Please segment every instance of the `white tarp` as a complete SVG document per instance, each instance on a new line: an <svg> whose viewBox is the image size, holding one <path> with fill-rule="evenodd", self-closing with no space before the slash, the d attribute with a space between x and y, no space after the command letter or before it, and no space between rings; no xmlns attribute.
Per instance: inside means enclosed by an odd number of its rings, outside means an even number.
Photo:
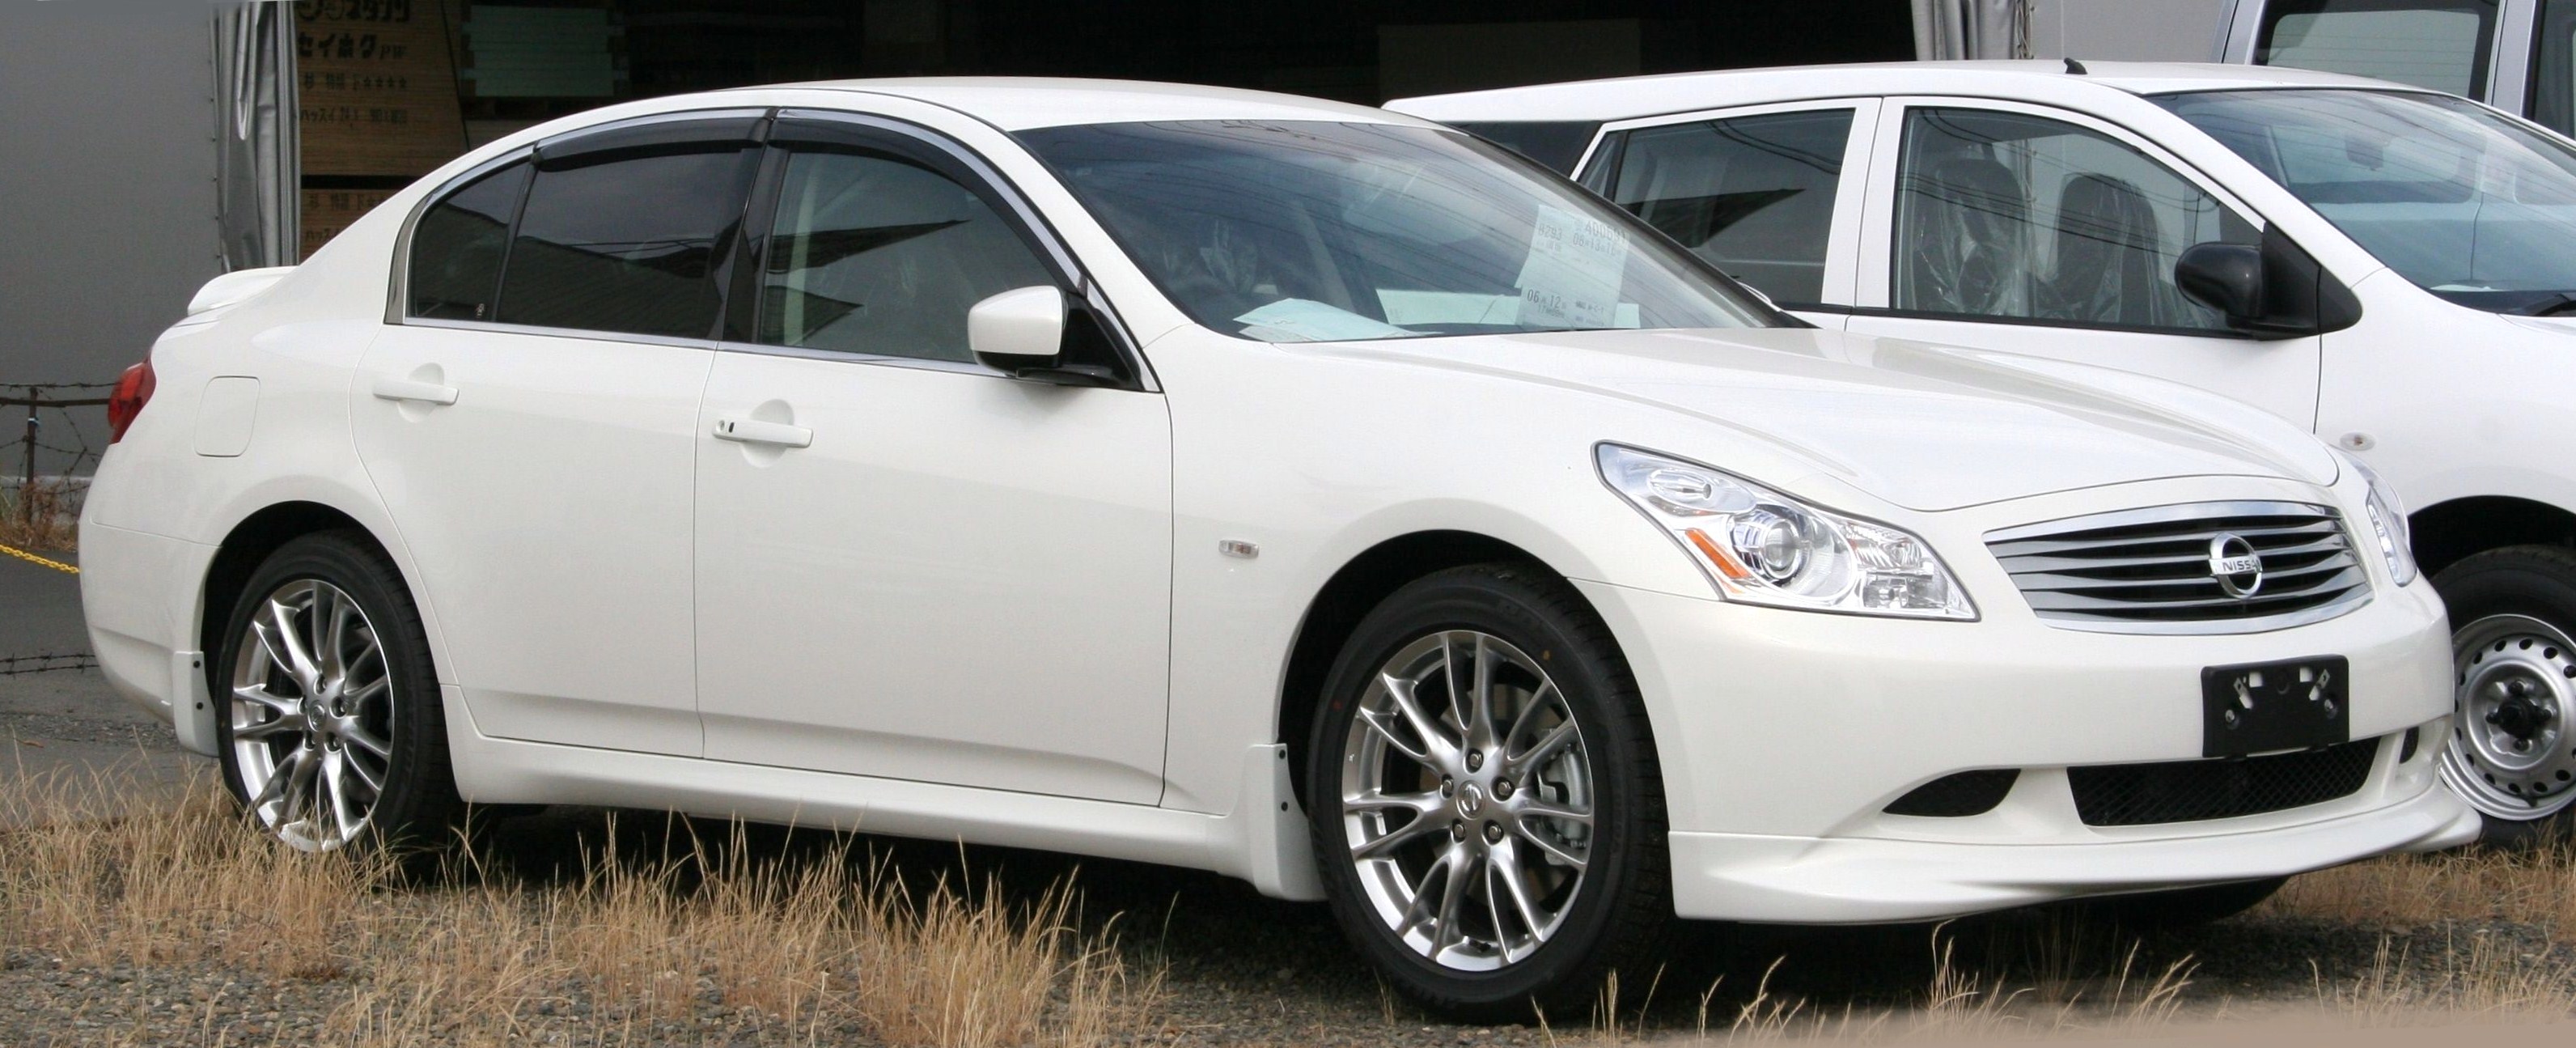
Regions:
<svg viewBox="0 0 2576 1048"><path fill-rule="evenodd" d="M2029 34L2030 13L2028 0L1913 0L1917 60L2004 59L2030 57Z"/></svg>

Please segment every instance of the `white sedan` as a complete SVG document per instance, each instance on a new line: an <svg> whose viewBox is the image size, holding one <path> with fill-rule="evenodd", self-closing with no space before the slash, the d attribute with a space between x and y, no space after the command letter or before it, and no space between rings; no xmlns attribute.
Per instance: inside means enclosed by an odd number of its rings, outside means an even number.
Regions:
<svg viewBox="0 0 2576 1048"><path fill-rule="evenodd" d="M2450 673L2443 613L2374 482L2306 434L2250 408L2139 376L1815 330L1777 312L1622 212L1495 148L1411 117L1266 94L1129 84L952 80L807 85L654 99L555 121L481 148L401 192L297 268L220 277L130 374L83 522L84 594L96 651L113 682L210 755L260 826L307 850L432 839L467 801L620 805L1114 856L1223 871L1282 898L1328 899L1359 951L1409 994L1454 1014L1492 1016L1587 1001L1611 971L1643 975L1671 918L1895 922L2100 894L2169 920L2224 915L2302 870L2469 839L2477 819L2434 781Z"/></svg>

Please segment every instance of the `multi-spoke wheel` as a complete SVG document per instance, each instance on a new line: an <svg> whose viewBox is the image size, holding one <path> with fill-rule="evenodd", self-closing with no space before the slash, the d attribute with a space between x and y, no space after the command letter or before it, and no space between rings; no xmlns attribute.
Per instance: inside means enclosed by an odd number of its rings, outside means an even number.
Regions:
<svg viewBox="0 0 2576 1048"><path fill-rule="evenodd" d="M1437 1009L1470 1017L1526 1017L1533 1001L1544 1006L1590 1000L1608 973L1637 959L1669 920L1668 878L1663 874L1660 785L1633 684L1596 618L1563 584L1523 568L1483 566L1435 574L1398 592L1360 624L1333 674L1312 746L1309 787L1318 853L1337 914L1358 943L1400 987Z"/></svg>
<svg viewBox="0 0 2576 1048"><path fill-rule="evenodd" d="M1345 745L1340 788L1345 829L1364 889L1379 917L1416 952L1445 967L1489 971L1527 956L1553 936L1583 884L1592 820L1590 761L1579 728L1556 685L1531 657L1491 633L1463 630L1434 632L1400 650L1382 666L1365 692Z"/></svg>
<svg viewBox="0 0 2576 1048"><path fill-rule="evenodd" d="M2445 569L2435 580L2450 609L2454 632L2456 698L2450 737L2440 756L2443 780L2485 817L2487 842L2515 846L2563 834L2576 792L2576 655L2576 555L2552 547L2514 547L2472 555Z"/></svg>
<svg viewBox="0 0 2576 1048"><path fill-rule="evenodd" d="M436 691L417 615L392 570L373 549L344 534L324 534L296 540L279 549L253 574L234 613L216 684L223 703L217 724L227 782L259 825L290 846L311 851L335 850L361 841L386 843L445 820L455 806Z"/></svg>
<svg viewBox="0 0 2576 1048"><path fill-rule="evenodd" d="M269 594L254 613L234 663L229 713L232 755L253 814L287 843L308 850L326 850L350 843L366 828L370 811L383 794L390 757L391 674L375 630L353 598L329 582L307 578L287 582Z"/></svg>

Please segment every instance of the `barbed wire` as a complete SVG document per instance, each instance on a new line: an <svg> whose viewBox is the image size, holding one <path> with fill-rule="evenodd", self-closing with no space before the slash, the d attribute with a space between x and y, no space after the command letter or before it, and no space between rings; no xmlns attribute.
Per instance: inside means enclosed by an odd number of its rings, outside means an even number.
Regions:
<svg viewBox="0 0 2576 1048"><path fill-rule="evenodd" d="M73 476L97 460L98 450L88 444L86 432L72 412L76 409L94 408L104 402L97 398L50 397L45 391L109 390L115 383L71 382L0 382L0 394L22 390L26 396L0 398L8 407L0 416L0 452L8 453L8 461L0 465L12 477L24 472L36 451L69 460L50 471L59 476ZM35 420L32 426L25 423L31 417Z"/></svg>
<svg viewBox="0 0 2576 1048"><path fill-rule="evenodd" d="M98 664L94 656L85 653L49 653L30 655L0 656L0 677L62 671L72 671L96 668Z"/></svg>

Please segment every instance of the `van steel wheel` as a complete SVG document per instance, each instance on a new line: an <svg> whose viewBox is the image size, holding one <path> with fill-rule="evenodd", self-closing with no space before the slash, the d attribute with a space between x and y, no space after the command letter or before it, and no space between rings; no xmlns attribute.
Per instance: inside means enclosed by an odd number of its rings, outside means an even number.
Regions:
<svg viewBox="0 0 2576 1048"><path fill-rule="evenodd" d="M1562 1015L1591 1001L1608 973L1640 959L1670 921L1669 882L1663 859L1660 781L1631 680L1596 619L1564 585L1517 567L1476 567L1441 573L1400 590L1363 622L1336 665L1311 752L1309 789L1317 849L1336 914L1355 944L1406 993L1440 1011L1475 1019L1526 1019L1534 1003Z"/></svg>
<svg viewBox="0 0 2576 1048"><path fill-rule="evenodd" d="M2523 615L2506 614L2483 617L2457 628L2454 639L2458 689L2453 737L2443 753L2444 778L2483 814L2518 821L2546 818L2566 808L2576 796L2576 734L2568 731L2568 718L2576 705L2576 642L2551 623Z"/></svg>
<svg viewBox="0 0 2576 1048"><path fill-rule="evenodd" d="M433 671L416 613L392 570L375 551L346 535L328 534L295 539L255 571L232 615L227 647L217 668L219 753L228 785L256 824L289 846L312 852L400 840L417 831L441 830L456 807Z"/></svg>
<svg viewBox="0 0 2576 1048"><path fill-rule="evenodd" d="M2451 733L2438 765L2445 782L2484 816L2488 843L2520 845L2563 833L2576 789L2576 653L2569 626L2576 623L2576 555L2549 547L2517 547L2477 554L2445 569L2436 580L2453 618L2456 698Z"/></svg>

